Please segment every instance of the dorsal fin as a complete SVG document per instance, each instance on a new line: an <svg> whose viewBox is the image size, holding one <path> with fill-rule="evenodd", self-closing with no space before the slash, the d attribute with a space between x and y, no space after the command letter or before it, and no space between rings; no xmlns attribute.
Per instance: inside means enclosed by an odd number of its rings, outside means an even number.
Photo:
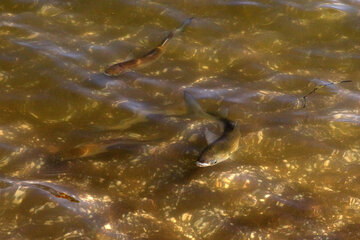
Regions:
<svg viewBox="0 0 360 240"><path fill-rule="evenodd" d="M209 128L205 128L205 137L208 145L209 145L216 141L219 137L220 136L218 136L209 130L207 129Z"/></svg>

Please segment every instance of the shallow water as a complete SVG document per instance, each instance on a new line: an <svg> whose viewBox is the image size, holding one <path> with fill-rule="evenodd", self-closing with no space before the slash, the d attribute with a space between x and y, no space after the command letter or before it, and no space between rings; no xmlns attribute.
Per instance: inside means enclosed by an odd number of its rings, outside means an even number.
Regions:
<svg viewBox="0 0 360 240"><path fill-rule="evenodd" d="M140 0L84 1L2 0L0 4L0 193L0 239L307 239L360 239L360 111L360 47L359 2L351 0L337 1L285 1L246 1L194 0L150 1ZM199 154L207 144L204 135L205 129L210 129L220 136L219 128L212 122L190 116L186 112L183 96L184 89L192 93L204 110L220 114L228 109L228 118L238 122L242 135L239 148L230 160L208 168L197 168L195 163ZM103 74L104 69L114 63L142 55L158 45L166 35L189 17L195 18L182 34L171 40L164 54L151 64L112 78ZM301 98L317 86L345 80L353 82L325 86L307 97L306 108ZM98 147L115 143L106 149Z"/></svg>

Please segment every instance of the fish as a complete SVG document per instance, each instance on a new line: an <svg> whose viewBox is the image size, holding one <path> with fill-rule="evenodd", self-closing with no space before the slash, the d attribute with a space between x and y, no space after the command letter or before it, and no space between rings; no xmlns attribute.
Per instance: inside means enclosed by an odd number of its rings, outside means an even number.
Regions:
<svg viewBox="0 0 360 240"><path fill-rule="evenodd" d="M207 130L205 134L208 144L201 152L195 164L199 167L206 167L213 166L229 159L232 157L233 153L237 151L239 147L239 143L241 135L240 130L238 126L238 122L232 121L222 116L213 113L205 112L190 93L185 90L184 93L184 100L189 114L190 114L210 120L217 121L220 125L222 129L222 134L218 137L214 134Z"/></svg>
<svg viewBox="0 0 360 240"><path fill-rule="evenodd" d="M78 145L74 147L69 150L65 150L61 151L55 153L56 157L67 160L83 158L94 156L103 153L118 149L128 150L134 150L146 144L151 143L151 140L138 140L119 138L117 139L112 139L94 142L84 143Z"/></svg>
<svg viewBox="0 0 360 240"><path fill-rule="evenodd" d="M223 122L224 126L224 130L221 136L214 140L210 142L208 146L204 148L199 157L196 163L198 167L207 167L215 165L219 163L227 160L231 158L234 152L236 152L239 148L239 143L241 135L239 126L237 127L238 123L228 120L229 119L219 117L219 120Z"/></svg>
<svg viewBox="0 0 360 240"><path fill-rule="evenodd" d="M0 177L0 181L3 182L13 185L17 185L16 184L21 186L33 188L40 189L51 194L56 197L59 198L65 199L71 202L79 203L80 201L69 195L63 192L61 192L57 190L52 187L46 185L42 183L40 183L29 181L24 181L18 180L18 181L1 178Z"/></svg>
<svg viewBox="0 0 360 240"><path fill-rule="evenodd" d="M126 71L140 66L151 62L159 58L165 50L167 45L171 39L179 34L184 31L185 27L189 25L193 19L194 18L188 18L183 22L181 26L168 34L159 45L145 54L137 58L136 58L118 63L112 65L105 70L104 73L109 76L117 76Z"/></svg>
<svg viewBox="0 0 360 240"><path fill-rule="evenodd" d="M28 186L33 186L35 187L43 190L46 191L56 197L59 198L65 199L71 202L79 203L80 201L69 195L63 192L58 191L53 188L50 187L42 184L28 184Z"/></svg>

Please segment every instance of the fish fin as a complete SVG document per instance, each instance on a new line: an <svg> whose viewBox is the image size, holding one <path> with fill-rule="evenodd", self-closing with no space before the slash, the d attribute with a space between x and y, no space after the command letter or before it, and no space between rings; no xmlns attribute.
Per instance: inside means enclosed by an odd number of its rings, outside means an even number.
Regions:
<svg viewBox="0 0 360 240"><path fill-rule="evenodd" d="M198 103L195 99L188 91L184 90L184 99L186 106L188 114L192 115L201 116L206 114Z"/></svg>
<svg viewBox="0 0 360 240"><path fill-rule="evenodd" d="M124 62L127 61L134 59L135 59L135 57L134 53L129 53L124 60Z"/></svg>
<svg viewBox="0 0 360 240"><path fill-rule="evenodd" d="M216 141L218 137L218 136L206 128L205 131L205 137L207 141L208 144L210 144Z"/></svg>
<svg viewBox="0 0 360 240"><path fill-rule="evenodd" d="M181 26L170 32L169 33L161 43L158 47L160 48L165 47L170 40L174 37L178 35L183 32L186 26L190 24L193 18L194 17L190 18L189 18L184 21Z"/></svg>

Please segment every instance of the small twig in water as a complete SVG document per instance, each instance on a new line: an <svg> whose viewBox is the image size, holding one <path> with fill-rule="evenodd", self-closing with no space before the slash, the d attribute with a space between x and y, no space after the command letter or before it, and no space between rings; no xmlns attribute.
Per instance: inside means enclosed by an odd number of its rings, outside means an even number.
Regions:
<svg viewBox="0 0 360 240"><path fill-rule="evenodd" d="M324 87L331 85L339 84L343 83L352 82L351 80L344 80L342 81L333 83L329 83L322 85L320 85L316 87L311 91L302 97L303 101L303 108L307 107L306 106L306 98L310 95L316 92L316 90L317 90Z"/></svg>

